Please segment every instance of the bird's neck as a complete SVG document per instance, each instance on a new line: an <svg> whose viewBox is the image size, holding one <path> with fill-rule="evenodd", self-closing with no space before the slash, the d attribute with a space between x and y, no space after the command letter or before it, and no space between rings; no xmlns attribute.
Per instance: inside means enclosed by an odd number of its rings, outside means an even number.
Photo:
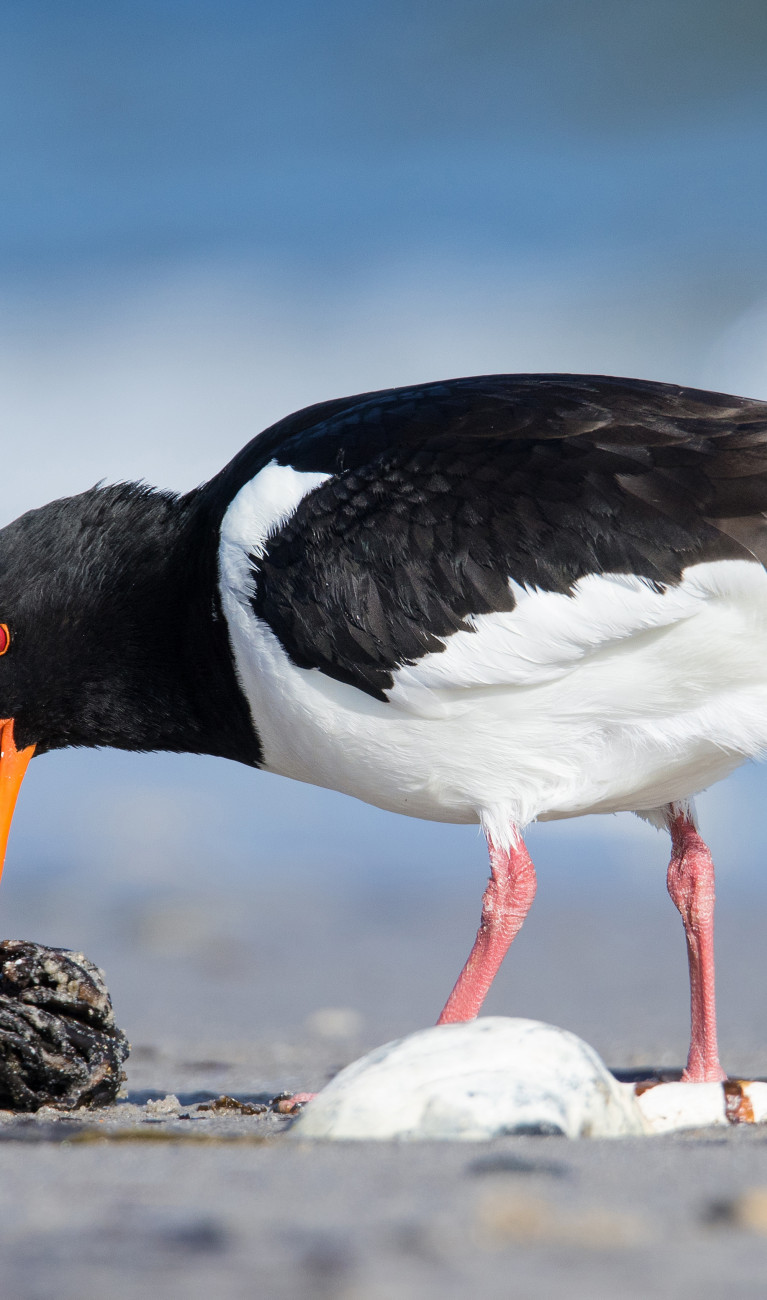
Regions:
<svg viewBox="0 0 767 1300"><path fill-rule="evenodd" d="M145 692L158 702L146 726L154 731L152 748L217 755L256 766L262 757L247 703L238 683L226 620L221 606L218 577L219 522L200 493L192 493L178 501L178 511L163 560L162 577L156 589L157 629L153 662L143 679Z"/></svg>

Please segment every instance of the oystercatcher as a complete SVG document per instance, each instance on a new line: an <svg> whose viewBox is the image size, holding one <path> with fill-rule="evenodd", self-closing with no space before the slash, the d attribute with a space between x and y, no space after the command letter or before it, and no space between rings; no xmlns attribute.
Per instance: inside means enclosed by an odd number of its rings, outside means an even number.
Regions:
<svg viewBox="0 0 767 1300"><path fill-rule="evenodd" d="M4 855L15 798L31 755L70 745L211 753L340 791L393 811L427 819L483 825L492 866L475 945L440 1018L442 1023L473 1018L534 897L535 872L521 836L531 821L629 809L670 830L672 848L667 887L685 922L691 985L692 1029L686 1079L722 1080L716 1040L713 941L714 875L710 855L696 827L691 795L767 749L767 403L652 382L576 375L506 375L458 379L360 395L309 407L258 435L212 481L182 497L135 484L98 487L26 514L0 532L0 855Z"/></svg>

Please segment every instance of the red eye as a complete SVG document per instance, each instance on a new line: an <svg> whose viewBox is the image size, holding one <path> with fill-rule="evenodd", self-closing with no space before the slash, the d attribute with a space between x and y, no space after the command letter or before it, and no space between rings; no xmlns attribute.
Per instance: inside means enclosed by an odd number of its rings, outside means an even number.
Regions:
<svg viewBox="0 0 767 1300"><path fill-rule="evenodd" d="M0 655L5 654L10 645L10 635L8 627L6 624L0 624Z"/></svg>

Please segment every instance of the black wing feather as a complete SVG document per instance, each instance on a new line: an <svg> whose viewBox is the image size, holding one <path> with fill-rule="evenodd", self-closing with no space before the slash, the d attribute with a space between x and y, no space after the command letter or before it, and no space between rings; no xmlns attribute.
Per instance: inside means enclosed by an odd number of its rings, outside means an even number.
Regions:
<svg viewBox="0 0 767 1300"><path fill-rule="evenodd" d="M269 460L334 476L304 499L255 565L254 611L270 625L294 661L385 699L395 667L443 648L443 639L467 625L467 616L514 608L508 581L565 593L588 573L632 572L659 586L677 582L687 565L718 558L767 558L767 403L673 386L602 377L521 375L464 379L343 399L297 413L254 440L211 486L225 502Z"/></svg>

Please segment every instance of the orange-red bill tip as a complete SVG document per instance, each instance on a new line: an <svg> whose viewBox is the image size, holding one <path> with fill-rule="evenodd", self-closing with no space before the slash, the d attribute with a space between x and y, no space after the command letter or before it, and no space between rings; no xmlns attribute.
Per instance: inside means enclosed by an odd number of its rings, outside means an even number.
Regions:
<svg viewBox="0 0 767 1300"><path fill-rule="evenodd" d="M9 833L18 794L29 762L34 753L35 745L30 746L20 751L16 747L13 731L14 724L13 719L0 719L0 876L4 865Z"/></svg>

